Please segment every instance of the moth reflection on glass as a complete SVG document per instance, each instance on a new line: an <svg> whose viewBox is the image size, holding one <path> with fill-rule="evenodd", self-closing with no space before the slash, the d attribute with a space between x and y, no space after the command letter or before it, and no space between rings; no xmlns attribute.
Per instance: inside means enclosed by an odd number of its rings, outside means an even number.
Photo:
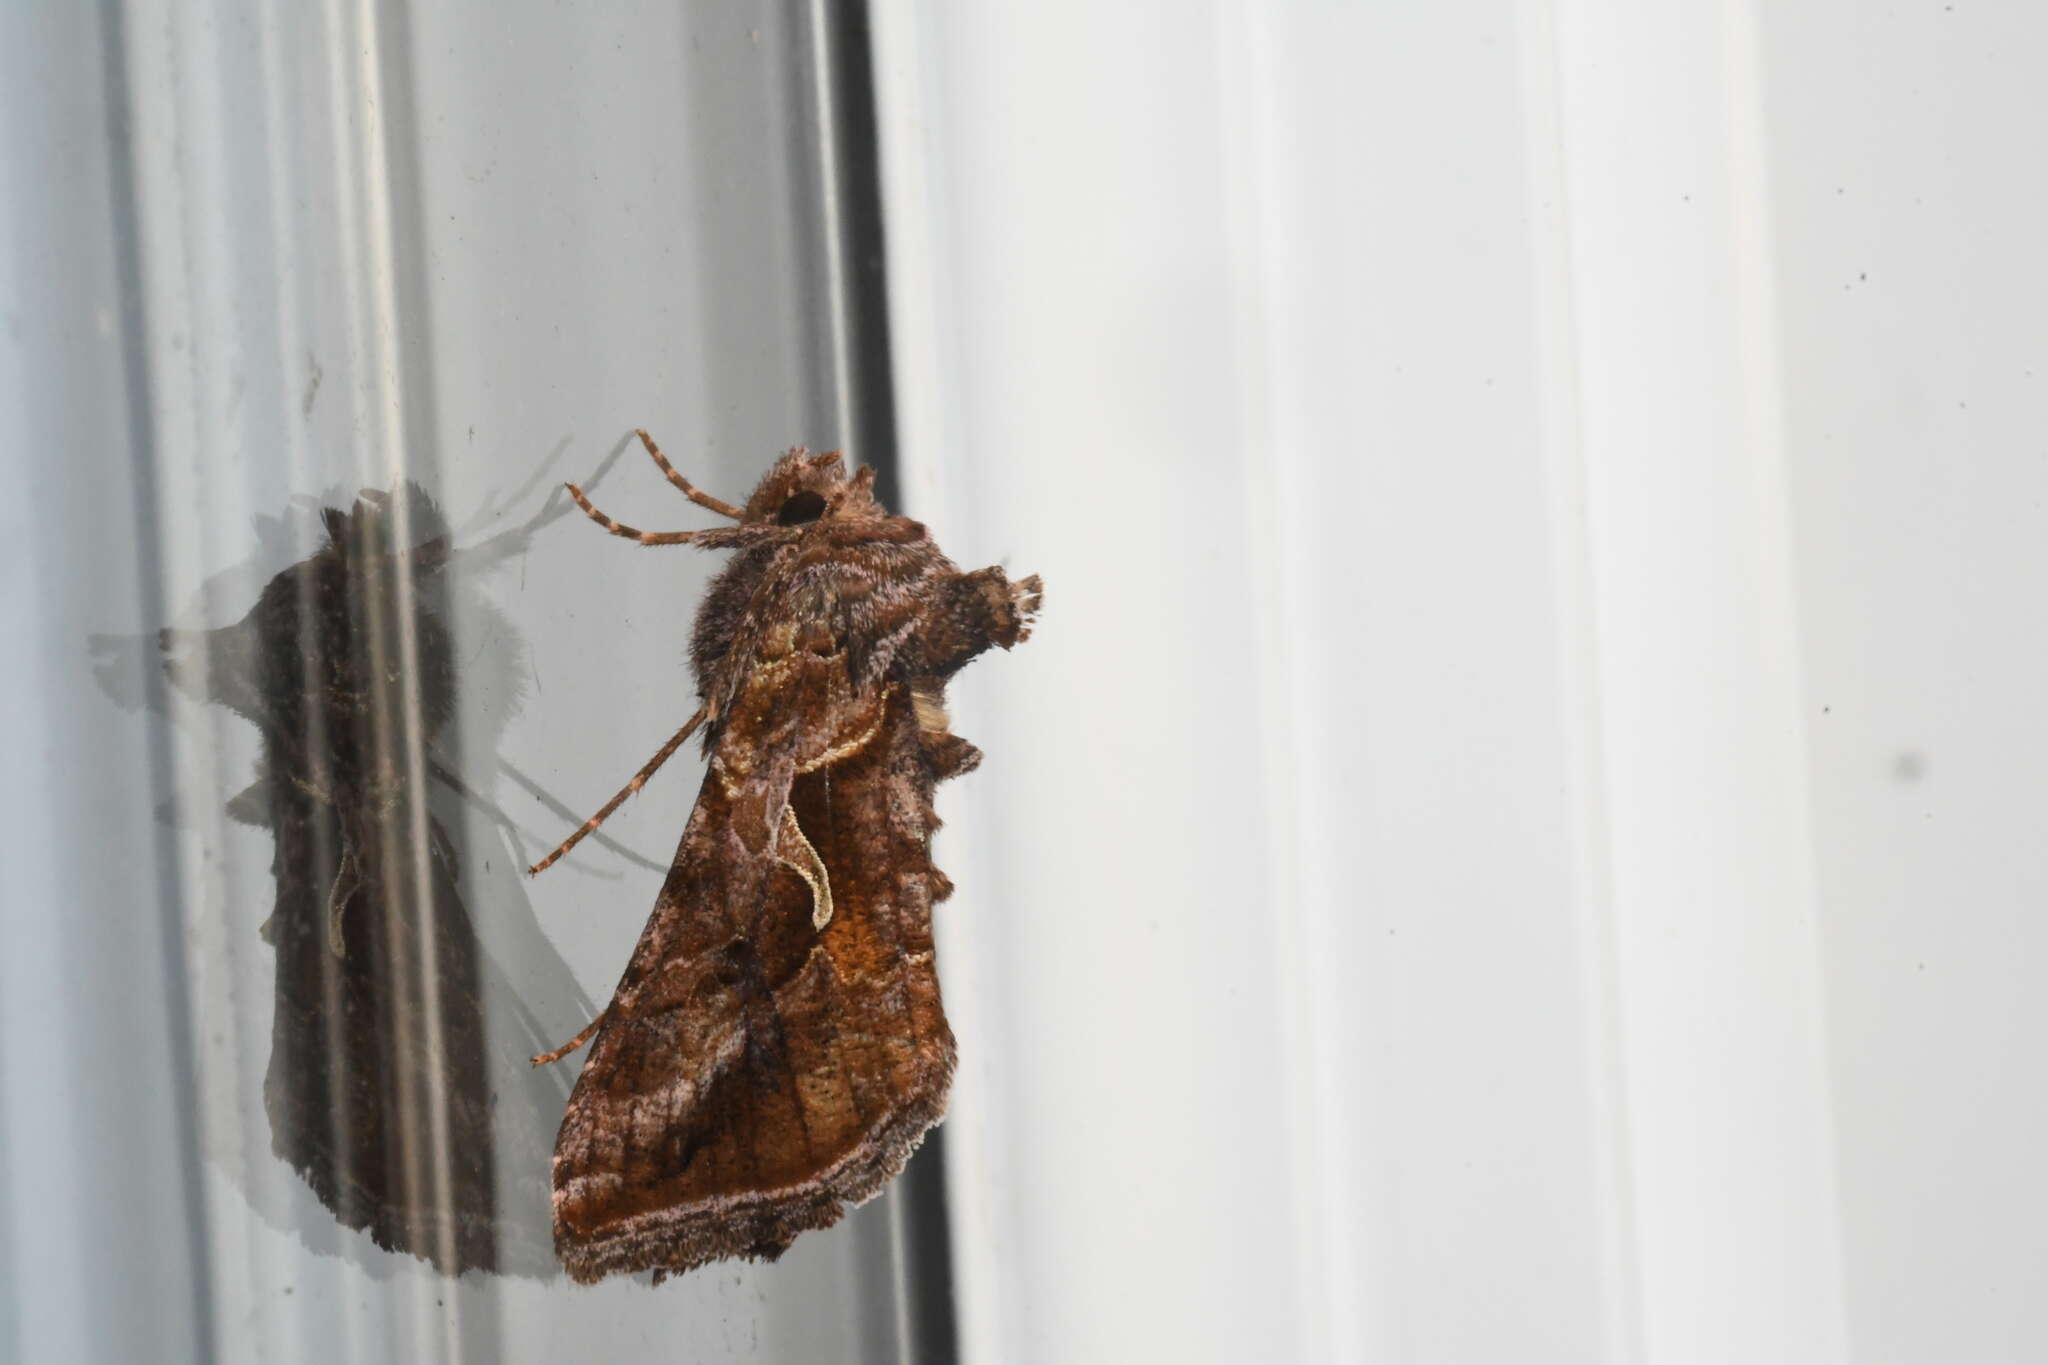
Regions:
<svg viewBox="0 0 2048 1365"><path fill-rule="evenodd" d="M228 804L229 815L272 833L275 902L260 931L276 957L273 1022L263 1097L275 1153L293 1167L343 1226L365 1230L382 1247L423 1257L447 1273L498 1267L501 1258L478 944L459 894L456 852L428 805L424 770L407 757L425 753L454 710L454 645L437 603L450 541L431 499L408 483L394 496L368 489L350 508L322 508L325 544L270 579L242 620L213 630L162 632L163 663L173 682L250 720L262 734L259 778Z"/></svg>

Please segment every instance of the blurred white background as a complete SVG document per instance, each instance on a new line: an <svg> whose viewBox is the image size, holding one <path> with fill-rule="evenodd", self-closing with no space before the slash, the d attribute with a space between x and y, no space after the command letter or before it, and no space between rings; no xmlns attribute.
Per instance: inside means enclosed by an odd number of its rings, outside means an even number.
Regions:
<svg viewBox="0 0 2048 1365"><path fill-rule="evenodd" d="M2031 637L2048 531L2048 12L2033 4L1727 0L961 5L144 4L107 0L0 15L6 343L0 406L16 495L4 503L6 952L0 955L0 1352L22 1360L509 1358L1758 1362L2022 1362L2048 1357L2048 1113L2039 1072L2048 656ZM118 704L86 642L233 619L224 570L258 583L296 556L256 527L300 498L415 476L480 537L531 518L551 480L603 471L600 504L635 525L700 525L620 440L638 424L711 491L735 498L783 444L895 443L897 499L960 561L1044 574L1047 610L1035 639L962 675L953 712L989 760L943 794L941 964L963 1061L944 1141L945 1263L887 1200L769 1266L725 1267L662 1287L436 1274L334 1229L269 1152L259 1094L271 987L259 944L269 842L217 814L249 777L252 733L217 710ZM617 851L525 884L507 866L561 823L512 772L584 814L693 709L680 655L709 556L640 550L555 521L477 585L462 770L531 837L482 867L502 828L467 807L470 916L514 979L572 981L527 1003L566 1038L616 978L659 877ZM668 771L606 828L623 850L664 863L696 780ZM849 183L878 149L887 318L860 314ZM874 130L845 115L849 43L872 59ZM547 954L507 948L514 923L538 925ZM915 1306L949 1279L951 1314Z"/></svg>

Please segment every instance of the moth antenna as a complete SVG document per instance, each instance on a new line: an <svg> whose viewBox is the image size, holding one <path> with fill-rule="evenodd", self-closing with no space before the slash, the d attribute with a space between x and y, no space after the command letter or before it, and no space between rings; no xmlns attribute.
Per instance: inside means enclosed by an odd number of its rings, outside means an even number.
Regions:
<svg viewBox="0 0 2048 1365"><path fill-rule="evenodd" d="M658 770L706 718L709 712L708 703L699 709L685 724L612 799L549 855L528 869L528 876L535 876L558 860L595 829Z"/></svg>
<svg viewBox="0 0 2048 1365"><path fill-rule="evenodd" d="M530 1059L532 1066L536 1068L550 1064L575 1051L584 1045L605 1020L611 1011L608 1006L569 1042L549 1052L537 1055Z"/></svg>
<svg viewBox="0 0 2048 1365"><path fill-rule="evenodd" d="M654 461L671 483L692 501L709 510L737 521L745 519L743 511L699 489L673 467L644 429L636 429L636 434Z"/></svg>
<svg viewBox="0 0 2048 1365"><path fill-rule="evenodd" d="M612 534L634 540L643 545L684 544L696 539L702 532L673 532L653 533L645 532L623 525L597 509L577 485L568 482L565 486L579 506L589 517Z"/></svg>

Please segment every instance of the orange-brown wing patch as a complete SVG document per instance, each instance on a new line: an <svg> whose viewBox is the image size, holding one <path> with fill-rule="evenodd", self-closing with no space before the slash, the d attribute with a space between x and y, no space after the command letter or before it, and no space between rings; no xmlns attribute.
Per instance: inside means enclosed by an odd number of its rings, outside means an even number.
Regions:
<svg viewBox="0 0 2048 1365"><path fill-rule="evenodd" d="M888 689L872 707L877 714L804 744L814 758L873 732L845 755L801 772L789 745L753 746L757 761L780 765L780 779L729 787L713 764L656 907L594 1042L559 1135L554 1166L557 1251L578 1281L647 1268L678 1272L724 1256L775 1257L803 1230L828 1226L890 1179L944 1109L954 1056L931 953L931 770L908 689ZM817 894L780 839L786 807L831 886L831 916L819 928Z"/></svg>

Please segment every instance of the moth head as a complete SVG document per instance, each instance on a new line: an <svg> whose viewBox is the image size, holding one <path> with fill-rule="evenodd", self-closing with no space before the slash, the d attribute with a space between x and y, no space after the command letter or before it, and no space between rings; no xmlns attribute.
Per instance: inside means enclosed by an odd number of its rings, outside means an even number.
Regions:
<svg viewBox="0 0 2048 1365"><path fill-rule="evenodd" d="M763 478L744 506L744 521L751 523L798 527L838 517L872 515L881 511L872 494L875 470L865 466L849 475L839 451L813 455L799 447L784 454Z"/></svg>

